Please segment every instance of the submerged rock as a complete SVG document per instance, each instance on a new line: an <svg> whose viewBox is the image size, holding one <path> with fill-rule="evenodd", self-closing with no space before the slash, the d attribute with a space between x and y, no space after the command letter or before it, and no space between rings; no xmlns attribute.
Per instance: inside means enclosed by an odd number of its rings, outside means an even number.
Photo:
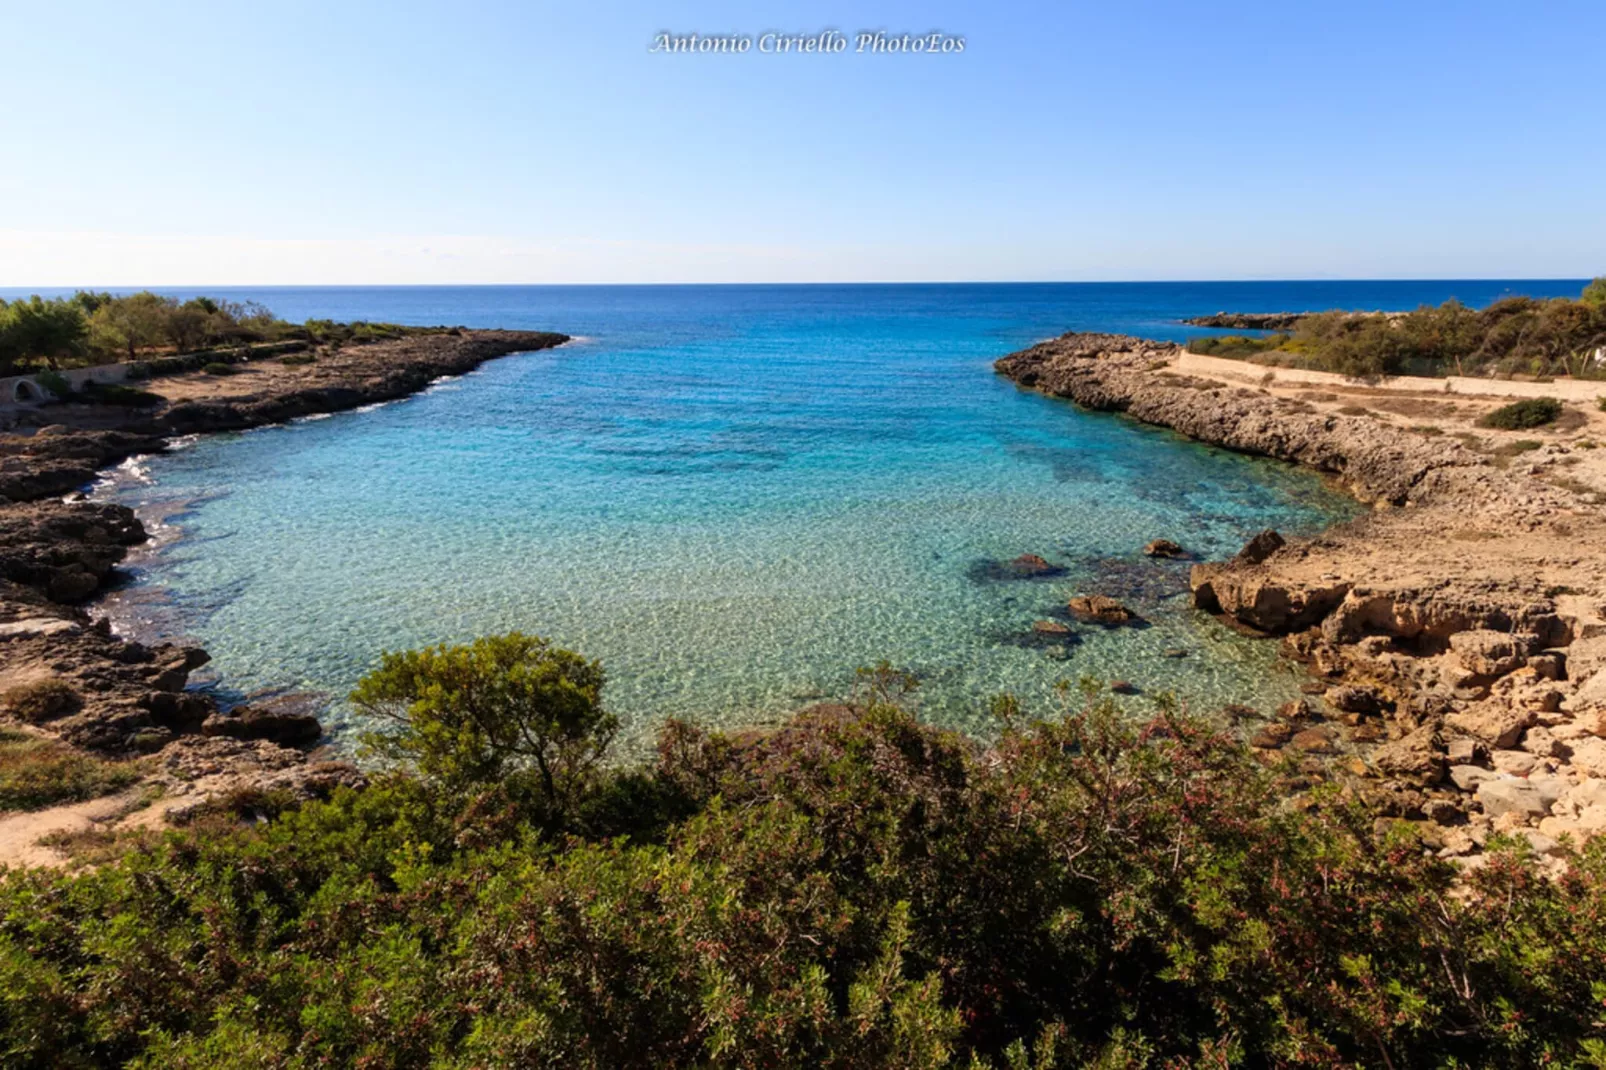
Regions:
<svg viewBox="0 0 1606 1070"><path fill-rule="evenodd" d="M1064 567L1056 565L1036 554L1026 553L1008 561L981 560L971 566L970 573L972 580L979 582L993 582L1050 578L1062 575L1066 572Z"/></svg>
<svg viewBox="0 0 1606 1070"><path fill-rule="evenodd" d="M1107 626L1119 626L1137 623L1141 620L1136 613L1116 600L1102 595L1084 595L1074 597L1068 601L1068 609L1074 618Z"/></svg>
<svg viewBox="0 0 1606 1070"><path fill-rule="evenodd" d="M1146 556L1171 559L1186 557L1188 552L1179 544L1173 541L1165 539L1155 539L1144 546L1143 552Z"/></svg>

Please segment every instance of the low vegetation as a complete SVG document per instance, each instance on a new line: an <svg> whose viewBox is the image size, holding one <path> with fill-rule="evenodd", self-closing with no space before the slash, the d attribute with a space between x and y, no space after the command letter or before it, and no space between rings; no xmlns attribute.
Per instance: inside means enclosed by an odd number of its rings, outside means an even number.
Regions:
<svg viewBox="0 0 1606 1070"><path fill-rule="evenodd" d="M85 801L121 791L138 781L144 771L134 763L108 761L91 757L53 740L11 729L0 729L0 811L41 809L58 804Z"/></svg>
<svg viewBox="0 0 1606 1070"><path fill-rule="evenodd" d="M1501 844L1464 882L1405 833L1376 834L1372 817L1334 792L1297 811L1282 805L1276 780L1229 737L1161 702L1148 724L1130 724L1091 682L1043 721L1000 699L1001 736L993 747L919 723L902 707L910 681L884 670L868 674L856 705L810 711L773 731L730 736L671 721L646 765L603 764L617 722L601 706L601 668L535 638L515 635L388 658L353 697L385 726L373 744L399 765L368 787L302 806L274 805L272 820L187 828L81 873L13 872L0 879L0 1048L13 1066L266 1067L698 1066L702 1067L1599 1066L1606 1062L1606 849L1571 855L1567 878L1543 879L1523 843Z"/></svg>
<svg viewBox="0 0 1606 1070"><path fill-rule="evenodd" d="M1477 311L1454 301L1398 314L1325 312L1302 317L1290 333L1261 336L1210 336L1188 342L1189 351L1330 371L1366 379L1395 374L1488 376L1499 375L1606 377L1606 279L1595 279L1576 300L1508 297Z"/></svg>
<svg viewBox="0 0 1606 1070"><path fill-rule="evenodd" d="M1555 398L1535 398L1521 400L1498 408L1482 416L1477 422L1478 427L1506 430L1523 430L1552 424L1562 415L1563 405Z"/></svg>
<svg viewBox="0 0 1606 1070"><path fill-rule="evenodd" d="M81 696L68 682L55 678L47 678L11 687L0 698L0 712L24 722L36 724L76 711L82 704Z"/></svg>
<svg viewBox="0 0 1606 1070"><path fill-rule="evenodd" d="M30 297L9 302L0 299L0 376L50 369L63 369L124 361L159 360L161 355L221 351L296 341L317 344L364 344L414 333L421 329L389 324L311 320L301 326L286 322L255 302L241 303L201 296L183 300L146 291L124 295L82 290L67 298Z"/></svg>

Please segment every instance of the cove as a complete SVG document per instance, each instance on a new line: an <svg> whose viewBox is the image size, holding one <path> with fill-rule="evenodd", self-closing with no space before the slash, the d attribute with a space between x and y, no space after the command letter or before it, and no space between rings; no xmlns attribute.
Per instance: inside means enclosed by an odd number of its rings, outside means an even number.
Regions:
<svg viewBox="0 0 1606 1070"><path fill-rule="evenodd" d="M354 728L338 699L383 651L521 628L601 659L609 672L608 700L638 742L665 715L733 725L759 723L851 690L855 669L884 659L918 676L924 718L985 734L988 697L1006 690L1045 710L1059 681L1087 673L1130 680L1146 693L1171 690L1195 707L1282 701L1296 690L1268 644L1242 639L1188 607L1184 564L1150 561L1139 550L1150 538L1174 538L1205 558L1229 555L1255 530L1313 531L1358 509L1310 473L1185 442L1171 435L1021 391L990 371L994 357L1066 328L1180 332L1173 319L1228 302L1150 286L1116 297L1101 287L676 287L264 292L259 297L282 314L564 329L582 339L557 350L505 358L405 401L285 426L204 438L129 466L98 493L138 508L161 536L133 565L133 581L104 604L119 628L152 637L188 635L209 649L216 685L228 692L308 688L334 697L327 720L337 741ZM1110 593L1139 609L1149 626L1118 631L1079 626L1075 643L1040 642L1030 628L1078 592ZM1001 580L986 563L1035 552L1066 569L1049 580Z"/></svg>

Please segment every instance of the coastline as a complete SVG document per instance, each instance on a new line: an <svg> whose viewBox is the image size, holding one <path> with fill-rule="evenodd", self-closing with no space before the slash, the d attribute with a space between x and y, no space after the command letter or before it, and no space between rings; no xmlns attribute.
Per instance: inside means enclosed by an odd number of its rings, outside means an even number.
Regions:
<svg viewBox="0 0 1606 1070"><path fill-rule="evenodd" d="M1606 532L1606 463L1578 444L1594 433L1606 440L1606 415L1582 414L1529 451L1501 453L1517 433L1444 431L1465 424L1499 400L1311 379L1235 362L1193 359L1176 345L1113 335L1066 335L999 359L997 370L1023 386L1171 430L1196 441L1295 463L1325 473L1375 511L1306 539L1266 543L1227 562L1196 565L1190 580L1194 604L1255 635L1283 637L1283 653L1312 668L1306 694L1245 734L1270 763L1292 758L1291 789L1334 779L1389 818L1404 818L1426 847L1473 864L1490 833L1521 831L1543 852L1556 838L1606 827L1606 615L1606 557L1591 549ZM223 714L205 693L185 692L189 676L208 656L199 648L126 641L80 608L149 533L125 506L52 497L78 490L104 469L188 435L261 426L395 401L499 356L563 344L565 335L464 330L415 336L322 355L317 363L293 368L264 362L237 376L179 375L150 384L168 400L154 415L136 415L102 406L59 406L41 415L63 423L0 436L0 491L15 499L0 504L0 686L49 670L83 686L84 706L47 723L48 732L77 747L112 757L153 756L165 814L179 814L211 795L244 787L312 796L363 778L355 767L316 754L320 726L297 695L247 703ZM1594 492L1561 471L1599 477Z"/></svg>
<svg viewBox="0 0 1606 1070"><path fill-rule="evenodd" d="M363 779L349 762L323 760L316 749L322 729L303 696L288 695L220 711L211 695L185 690L191 673L209 660L199 646L148 645L113 635L106 617L93 618L83 604L100 594L130 550L146 542L150 533L126 506L87 500L82 491L107 469L138 455L165 451L173 440L205 432L241 430L379 404L413 395L441 378L461 375L494 358L562 345L568 336L545 332L452 329L357 346L323 348L312 363L288 365L266 360L240 365L238 374L218 377L193 371L141 384L164 399L154 410L134 411L101 404L61 404L42 410L10 411L0 441L0 692L45 679L64 681L78 694L72 708L55 711L31 730L109 760L144 758L149 771L144 785L162 788L161 804L133 815L142 823L178 816L216 794L232 791L286 792L306 798ZM64 808L78 827L84 805ZM8 816L20 816L37 827L39 812ZM38 861L38 850L20 855Z"/></svg>
<svg viewBox="0 0 1606 1070"><path fill-rule="evenodd" d="M1290 703L1250 739L1274 763L1293 755L1305 779L1334 779L1368 801L1383 818L1402 818L1426 848L1473 866L1494 832L1521 834L1543 855L1564 835L1579 839L1606 828L1606 552L1601 551L1606 467L1595 459L1594 441L1606 428L1598 412L1573 412L1551 431L1470 431L1477 417L1501 402L1462 395L1429 397L1396 380L1396 392L1356 383L1348 393L1263 372L1255 385L1203 373L1178 345L1113 335L1068 335L1001 358L995 369L1021 386L1172 430L1198 441L1295 463L1329 474L1374 511L1308 539L1259 538L1232 560L1194 566L1190 579L1195 605L1255 634L1282 637L1283 654L1306 665L1322 702ZM1332 754L1340 733L1367 749L1364 765Z"/></svg>

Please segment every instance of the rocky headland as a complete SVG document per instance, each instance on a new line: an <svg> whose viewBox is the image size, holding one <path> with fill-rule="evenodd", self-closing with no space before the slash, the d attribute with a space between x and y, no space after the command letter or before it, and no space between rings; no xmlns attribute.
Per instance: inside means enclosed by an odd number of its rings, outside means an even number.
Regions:
<svg viewBox="0 0 1606 1070"><path fill-rule="evenodd" d="M209 660L203 649L165 644L153 646L115 636L82 606L114 579L118 564L148 536L138 517L127 507L85 500L81 492L104 467L138 454L161 452L174 436L256 427L403 397L444 376L460 375L495 357L561 345L567 336L542 332L454 330L430 332L360 346L324 347L293 361L266 359L241 364L228 376L189 373L142 382L157 401L137 408L75 402L0 413L0 701L36 731L112 761L144 756L150 779L165 790L164 811L171 814L212 794L243 789L314 795L341 783L360 783L361 773L347 762L323 760L315 749L323 731L304 696L277 696L223 710L206 691L187 689L191 672Z"/></svg>
<svg viewBox="0 0 1606 1070"><path fill-rule="evenodd" d="M1240 380L1180 373L1181 347L1124 336L1072 333L1000 359L996 369L1022 386L1170 429L1202 442L1297 463L1328 474L1374 510L1306 540L1262 532L1232 560L1193 565L1190 580L1195 606L1255 634L1281 637L1284 653L1309 667L1308 696L1245 726L1246 737L1274 763L1288 758L1304 781L1337 780L1372 804L1382 820L1403 821L1428 849L1477 866L1482 845L1496 831L1526 836L1541 854L1554 854L1562 835L1578 840L1606 830L1606 518L1606 467L1594 447L1606 429L1601 413L1572 410L1552 428L1512 433L1475 429L1477 419L1500 401L1449 395L1400 380L1393 385L1284 383L1254 366Z"/></svg>

